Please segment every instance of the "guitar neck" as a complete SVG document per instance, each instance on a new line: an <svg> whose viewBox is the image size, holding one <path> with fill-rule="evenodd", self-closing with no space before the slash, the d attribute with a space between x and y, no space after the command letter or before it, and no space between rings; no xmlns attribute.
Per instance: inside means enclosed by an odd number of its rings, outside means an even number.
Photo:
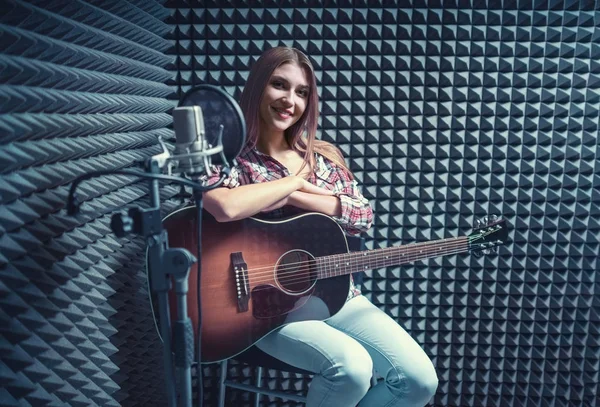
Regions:
<svg viewBox="0 0 600 407"><path fill-rule="evenodd" d="M325 256L316 258L317 270L319 279L327 278L350 274L363 271L406 264L425 259L461 253L469 251L468 237L462 236L463 237L452 238L394 247L347 253Z"/></svg>

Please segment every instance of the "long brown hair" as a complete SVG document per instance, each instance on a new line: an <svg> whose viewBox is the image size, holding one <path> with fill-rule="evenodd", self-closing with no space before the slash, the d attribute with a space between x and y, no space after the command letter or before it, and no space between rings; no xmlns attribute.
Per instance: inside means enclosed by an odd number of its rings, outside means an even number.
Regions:
<svg viewBox="0 0 600 407"><path fill-rule="evenodd" d="M245 117L247 130L247 147L254 148L258 141L260 129L260 105L265 89L272 74L280 65L287 63L295 63L306 72L310 87L306 109L300 119L284 132L284 136L290 147L301 155L304 161L300 171L307 165L314 171L314 151L322 155L347 171L352 180L353 176L346 164L343 156L339 149L330 143L316 139L318 119L318 100L317 85L313 67L307 56L299 50L289 47L275 47L264 52L252 67L248 79L241 95L240 105Z"/></svg>

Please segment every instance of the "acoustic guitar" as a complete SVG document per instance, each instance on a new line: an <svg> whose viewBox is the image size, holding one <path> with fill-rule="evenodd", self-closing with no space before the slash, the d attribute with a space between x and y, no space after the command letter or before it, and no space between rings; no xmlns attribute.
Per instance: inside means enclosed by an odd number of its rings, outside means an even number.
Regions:
<svg viewBox="0 0 600 407"><path fill-rule="evenodd" d="M308 320L324 320L338 312L344 305L348 295L351 273L405 264L429 258L473 251L486 251L504 243L508 234L506 220L493 218L465 236L358 252L349 252L346 236L337 222L328 216L316 213L307 213L276 221L251 218L232 222L220 223L204 210L202 222L201 310L202 314L201 351L203 363L211 363L232 357L248 348L270 332L291 321ZM197 235L196 208L191 206L176 211L165 218L163 224L169 235L169 246L184 247L192 253L197 253ZM188 312L193 324L195 336L197 331L197 268L194 264L189 274ZM170 300L173 318L174 294Z"/></svg>

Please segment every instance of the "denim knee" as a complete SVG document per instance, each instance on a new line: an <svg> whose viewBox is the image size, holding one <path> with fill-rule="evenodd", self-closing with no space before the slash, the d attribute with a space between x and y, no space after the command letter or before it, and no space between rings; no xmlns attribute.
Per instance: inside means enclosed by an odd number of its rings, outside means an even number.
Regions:
<svg viewBox="0 0 600 407"><path fill-rule="evenodd" d="M413 405L418 405L422 406L427 404L436 393L438 385L438 378L432 363L431 362L417 369L412 369L408 371L398 367L391 369L386 378L386 382L391 391L397 395L400 399Z"/></svg>
<svg viewBox="0 0 600 407"><path fill-rule="evenodd" d="M407 380L411 397L417 405L424 405L428 403L435 394L438 386L438 380L437 375L433 369L432 371L425 375L410 378Z"/></svg>
<svg viewBox="0 0 600 407"><path fill-rule="evenodd" d="M366 394L370 387L373 370L373 363L368 353L364 350L364 354L353 352L349 352L342 358L337 358L331 368L325 370L322 375L329 380L336 382L336 390L347 395L352 394L357 402Z"/></svg>

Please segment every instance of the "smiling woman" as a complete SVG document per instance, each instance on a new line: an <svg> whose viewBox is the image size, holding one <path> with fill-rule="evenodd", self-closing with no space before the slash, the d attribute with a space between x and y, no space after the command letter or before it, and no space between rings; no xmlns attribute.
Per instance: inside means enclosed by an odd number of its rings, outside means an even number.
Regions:
<svg viewBox="0 0 600 407"><path fill-rule="evenodd" d="M356 234L368 230L372 224L373 213L338 149L331 144L317 139L318 99L315 74L309 59L301 52L293 48L277 47L266 51L253 66L241 98L241 105L247 124L247 144L237 159L237 164L222 186L204 194L205 207L220 223L237 220L258 214L264 218L279 219L307 211L330 215L347 234ZM265 352L289 364L315 373L307 397L307 406L336 405L347 406L410 406L424 406L435 393L438 381L433 365L422 349L396 322L366 299L349 279L344 288L350 287L348 294L343 291L341 299L347 298L346 303L338 313L323 321L323 305L319 296L302 297L296 311L285 318L287 324L266 334L256 345ZM373 366L385 380L370 389ZM220 179L220 168L216 167L206 183L211 184ZM312 240L312 230L300 233ZM249 312L254 312L253 295Z"/></svg>
<svg viewBox="0 0 600 407"><path fill-rule="evenodd" d="M265 90L260 106L261 124L264 130L263 137L284 131L292 125L301 117L305 110L309 93L309 87L306 73L298 64L287 63L278 67L273 73L268 85ZM276 121L271 121L274 116Z"/></svg>
<svg viewBox="0 0 600 407"><path fill-rule="evenodd" d="M256 145L260 151L277 159L289 169L291 174L308 175L308 168L302 156L289 148L288 141L281 135L299 120L305 112L308 100L310 86L308 85L307 72L296 63L284 63L275 69L262 96L259 113L261 133Z"/></svg>

